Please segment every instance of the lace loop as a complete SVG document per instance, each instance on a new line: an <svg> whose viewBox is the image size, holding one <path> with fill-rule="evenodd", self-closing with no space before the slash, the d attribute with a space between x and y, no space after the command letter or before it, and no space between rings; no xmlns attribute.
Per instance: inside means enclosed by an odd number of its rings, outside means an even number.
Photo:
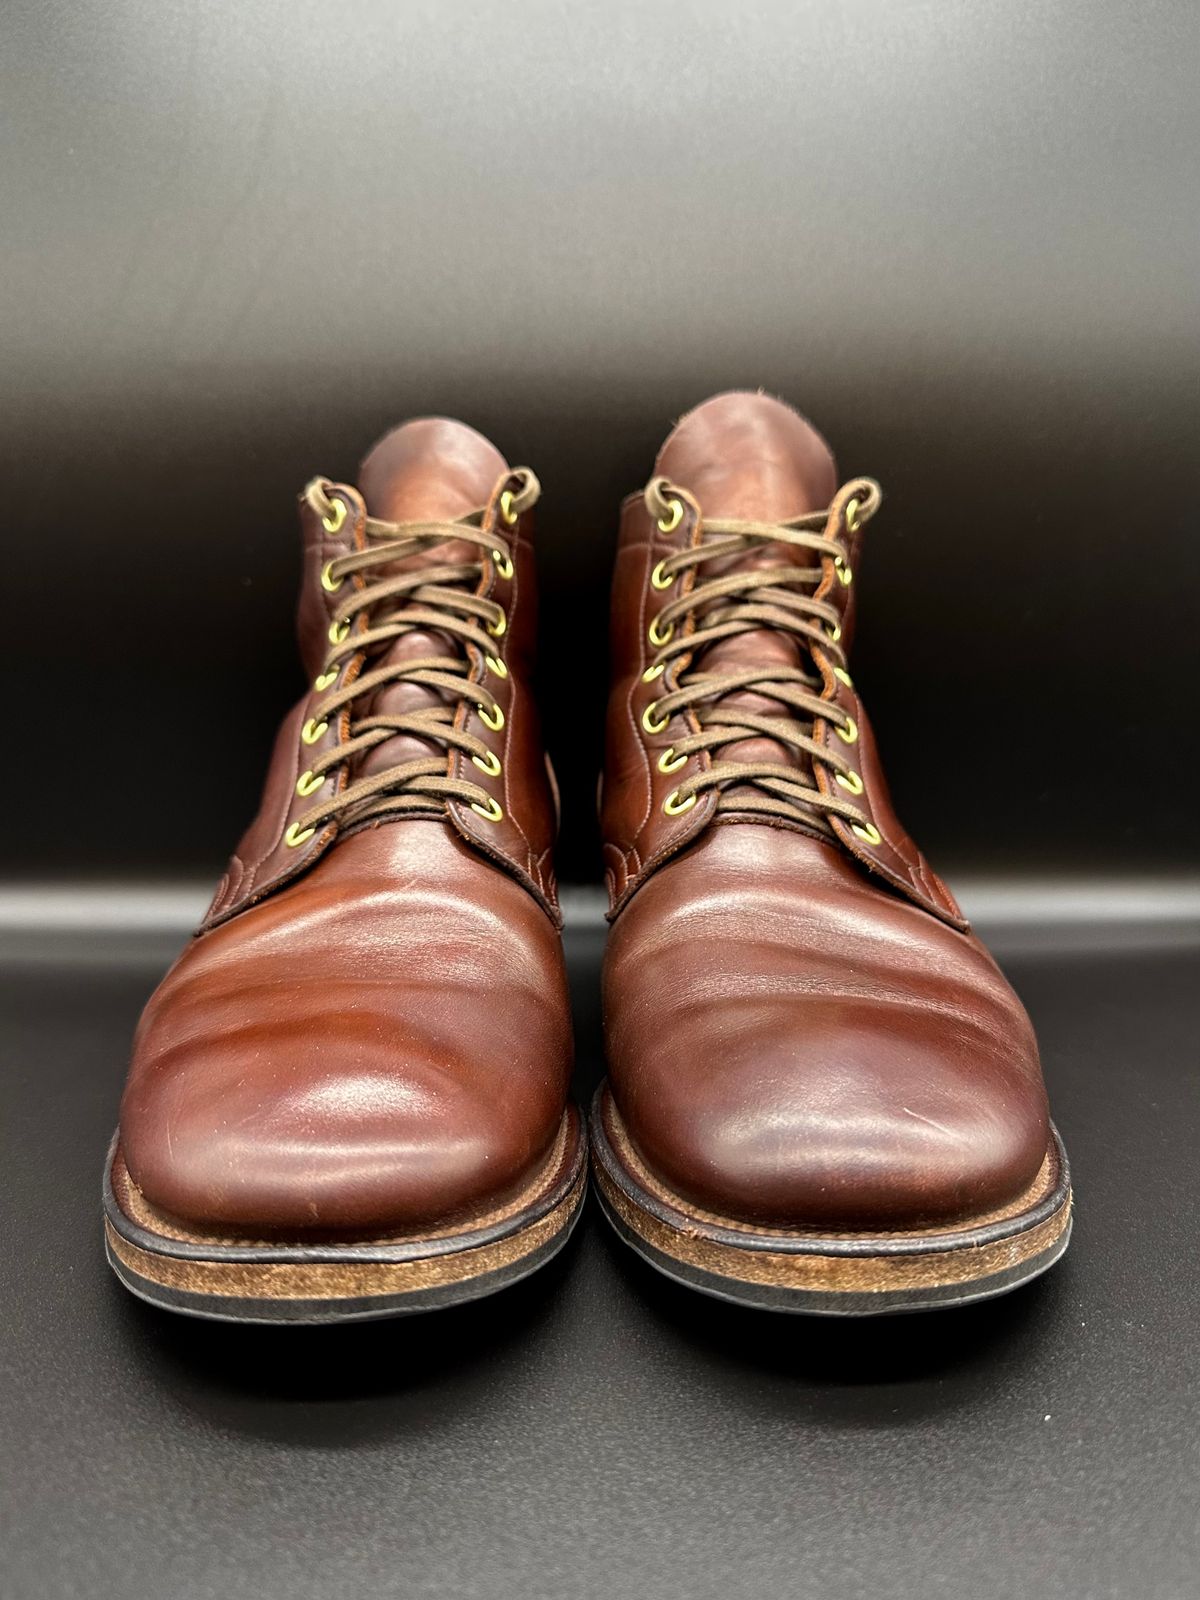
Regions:
<svg viewBox="0 0 1200 1600"><path fill-rule="evenodd" d="M509 513L513 521L536 504L541 494L540 480L530 467L521 467L513 470L512 477L520 479L521 485L519 489L506 491L509 495Z"/></svg>
<svg viewBox="0 0 1200 1600"><path fill-rule="evenodd" d="M709 754L710 766L683 779L671 795L673 816L707 791L717 790L717 812L762 813L830 832L830 817L870 831L869 817L845 795L862 794L862 780L844 754L817 741L813 724L828 721L847 747L857 738L857 723L832 697L824 665L848 682L838 609L816 593L849 569L849 551L836 534L859 529L877 510L882 496L875 482L864 478L844 487L831 508L780 523L702 516L690 546L663 557L656 567L660 589L690 577L652 618L653 637L663 641L647 670L647 679L661 679L663 691L652 701L655 722L663 726L674 716L689 712L696 729L673 739L671 771L696 754ZM782 631L795 642L800 662L794 666L772 661L714 669L704 663L710 645L761 631ZM799 762L721 758L721 749L758 738L783 745ZM659 522L683 496L667 478L657 477L646 486L644 497L648 513ZM822 766L839 780L843 794L822 792L815 778ZM764 699L778 709L761 710L727 702L741 693ZM797 562L793 551L812 556L812 564Z"/></svg>
<svg viewBox="0 0 1200 1600"><path fill-rule="evenodd" d="M345 588L331 616L328 647L320 679L334 685L346 663L362 663L312 706L312 726L339 724L339 741L311 762L306 776L306 794L341 768L353 769L374 749L402 735L443 748L367 774L348 770L348 783L295 818L291 832L297 840L329 822L345 823L397 812L434 814L452 799L464 801L495 822L502 814L493 796L478 783L449 775L454 755L469 757L490 777L501 767L485 740L468 729L459 713L468 707L497 728L503 726L503 710L486 682L473 680L472 649L482 658L493 656L508 619L500 602L479 592L490 569L511 575L513 550L506 532L538 499L541 487L530 468L513 471L505 491L509 515L484 531L486 506L453 520L393 523L367 516L363 525L365 545L327 561L323 581L330 594ZM402 658L367 667L400 639L415 632L445 636L458 653ZM344 502L319 477L306 486L305 499L330 532L344 521ZM380 692L397 685L414 686L441 696L441 702L396 712L376 710L373 703ZM438 547L464 544L474 548L466 559L449 558Z"/></svg>
<svg viewBox="0 0 1200 1600"><path fill-rule="evenodd" d="M644 492L644 499L648 512L656 522L666 522L674 519L675 513L674 508L681 503L681 498L666 476L656 476L647 483Z"/></svg>

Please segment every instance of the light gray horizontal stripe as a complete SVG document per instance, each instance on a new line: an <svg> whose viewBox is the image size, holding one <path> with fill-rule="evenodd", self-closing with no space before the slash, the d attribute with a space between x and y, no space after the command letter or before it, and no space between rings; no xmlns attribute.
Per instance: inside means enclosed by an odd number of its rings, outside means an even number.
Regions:
<svg viewBox="0 0 1200 1600"><path fill-rule="evenodd" d="M953 879L953 888L968 917L985 928L1047 924L1059 926L1181 923L1200 922L1200 876L1080 879L963 876ZM153 884L72 884L57 882L0 886L0 933L10 936L24 934L186 936L201 919L212 892L208 886L185 882ZM606 899L600 888L571 886L562 890L564 912L570 926L602 925Z"/></svg>
<svg viewBox="0 0 1200 1600"><path fill-rule="evenodd" d="M7 934L31 933L92 934L165 934L181 936L195 927L204 914L212 894L211 888L184 882L153 885L131 884L70 884L57 882L0 886L0 932Z"/></svg>
<svg viewBox="0 0 1200 1600"><path fill-rule="evenodd" d="M970 920L991 927L1047 922L1059 925L1200 921L1200 877L1078 878L973 877L956 877L950 885Z"/></svg>

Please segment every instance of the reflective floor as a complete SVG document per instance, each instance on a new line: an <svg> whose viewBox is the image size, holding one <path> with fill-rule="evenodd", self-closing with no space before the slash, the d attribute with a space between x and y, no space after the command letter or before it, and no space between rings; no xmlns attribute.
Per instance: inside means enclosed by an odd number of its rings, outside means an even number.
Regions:
<svg viewBox="0 0 1200 1600"><path fill-rule="evenodd" d="M1038 1024L1057 1119L1074 1163L1079 1215L1071 1252L1049 1277L996 1303L954 1312L848 1324L750 1313L694 1296L656 1276L610 1239L594 1205L567 1253L538 1277L480 1305L409 1320L336 1330L248 1329L176 1319L135 1302L110 1277L100 1249L99 1183L132 1024L169 951L144 939L20 948L3 970L3 1333L0 1432L4 1482L0 1590L8 1600L58 1596L371 1597L774 1596L1194 1596L1200 1583L1200 1271L1200 1101L1196 1054L1200 943L1185 928L1075 925L1008 928L997 950ZM569 941L578 1001L581 1094L599 1075L596 969L602 932L583 925Z"/></svg>

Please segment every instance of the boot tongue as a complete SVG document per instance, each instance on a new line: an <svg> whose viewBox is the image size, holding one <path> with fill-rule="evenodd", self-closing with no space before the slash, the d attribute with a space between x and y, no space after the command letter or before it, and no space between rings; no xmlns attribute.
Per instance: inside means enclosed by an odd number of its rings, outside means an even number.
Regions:
<svg viewBox="0 0 1200 1600"><path fill-rule="evenodd" d="M668 438L659 455L655 470L694 495L706 516L778 522L827 507L837 489L836 466L829 447L815 429L790 406L761 392L735 392L715 396L686 415Z"/></svg>
<svg viewBox="0 0 1200 1600"><path fill-rule="evenodd" d="M454 520L478 508L487 501L499 477L508 471L508 464L494 446L475 430L449 418L411 420L388 433L368 452L360 467L358 485L369 515L384 521ZM473 550L467 545L447 546L438 551L438 560L449 550L448 559L459 559ZM416 557L417 564L430 558Z"/></svg>
<svg viewBox="0 0 1200 1600"><path fill-rule="evenodd" d="M387 522L452 521L483 506L509 465L494 446L475 430L452 419L430 418L408 422L386 434L371 450L361 463L358 485L369 515ZM450 635L437 630L407 632L363 669L368 671L387 664L432 656L460 656L460 643ZM369 703L355 702L354 717L405 714L443 701L439 693L417 685L399 683L381 688ZM399 734L375 747L359 762L356 775L367 776L414 759L445 755L445 746ZM451 540L386 567L372 569L369 581L380 581L399 572L478 559L478 548L466 541Z"/></svg>
<svg viewBox="0 0 1200 1600"><path fill-rule="evenodd" d="M694 496L705 518L734 518L747 521L783 522L828 506L837 489L836 465L828 445L808 422L782 401L761 393L734 392L712 398L683 418L660 451L655 470ZM809 666L800 643L784 631L765 628L722 640L701 653L694 669L709 672L741 670L751 666ZM715 759L752 762L764 761L796 767L812 777L810 764L801 752L770 739L756 738L731 743L712 752ZM722 563L709 563L697 572L697 582L729 572L783 564L809 565L814 558L803 550L777 543ZM763 695L743 690L725 697L723 708L770 716L792 716L788 707Z"/></svg>

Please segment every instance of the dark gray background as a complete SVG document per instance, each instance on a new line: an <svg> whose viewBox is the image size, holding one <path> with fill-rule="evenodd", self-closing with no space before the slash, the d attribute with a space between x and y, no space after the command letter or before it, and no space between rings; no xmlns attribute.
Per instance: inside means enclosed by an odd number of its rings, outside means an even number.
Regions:
<svg viewBox="0 0 1200 1600"><path fill-rule="evenodd" d="M411 413L459 413L543 476L543 705L566 801L561 876L596 876L594 798L606 665L606 599L618 497L641 484L671 419L716 388L765 385L807 410L835 445L844 473L872 472L889 496L862 571L864 619L855 669L880 730L901 812L937 863L1131 867L1200 860L1188 747L1198 712L1196 402L1200 401L1199 10L1194 4L946 3L446 3L25 0L3 7L0 303L7 642L21 774L19 872L216 872L253 809L272 730L300 686L291 637L297 542L293 498L314 471L346 477L375 435Z"/></svg>
<svg viewBox="0 0 1200 1600"><path fill-rule="evenodd" d="M913 3L302 3L298 0L12 0L0 6L0 459L9 759L0 896L0 1158L6 1235L0 1257L0 1592L4 1600L326 1600L504 1600L945 1597L1193 1600L1200 1584L1195 887L1200 319L1200 10L1178 3ZM297 491L315 471L346 477L375 435L411 413L459 413L542 474L543 707L566 802L561 875L579 884L597 875L593 796L601 739L608 579L618 497L641 484L671 418L727 385L766 385L812 414L850 473L878 475L888 500L871 533L855 671L878 724L901 812L939 865L949 867L1032 1011L1080 1196L1076 1239L1062 1267L1027 1291L966 1312L845 1327L741 1313L675 1290L618 1249L594 1214L554 1268L482 1306L396 1325L313 1333L211 1327L151 1312L118 1289L100 1255L99 1178L137 1010L205 898L175 881L213 878L253 808L274 723L301 685L292 650ZM583 1095L601 1073L595 907L579 899L569 936Z"/></svg>

